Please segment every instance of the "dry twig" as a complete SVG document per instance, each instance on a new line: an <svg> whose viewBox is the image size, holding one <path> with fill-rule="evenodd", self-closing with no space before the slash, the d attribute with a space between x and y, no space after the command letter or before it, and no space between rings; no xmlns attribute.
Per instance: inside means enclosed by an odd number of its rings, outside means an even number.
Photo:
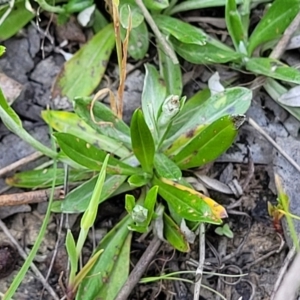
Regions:
<svg viewBox="0 0 300 300"><path fill-rule="evenodd" d="M157 252L162 242L161 241L158 237L154 237L152 241L150 243L135 267L134 268L130 274L127 280L123 286L115 299L116 300L122 300L129 299L128 297L133 289L139 281L144 272L154 256Z"/></svg>
<svg viewBox="0 0 300 300"><path fill-rule="evenodd" d="M283 157L291 164L296 168L296 170L300 172L300 167L296 162L296 161L291 158L274 140L270 137L268 133L263 130L252 118L249 118L248 121L251 126L255 129L267 140L272 144L274 148L278 150Z"/></svg>
<svg viewBox="0 0 300 300"><path fill-rule="evenodd" d="M204 223L200 223L199 228L199 263L196 272L196 277L194 289L194 300L198 300L200 296L201 283L202 281L204 264L205 260L205 227Z"/></svg>
<svg viewBox="0 0 300 300"><path fill-rule="evenodd" d="M0 170L0 177L1 177L8 173L16 170L30 162L31 162L43 156L44 155L40 152L34 152L34 153L15 162L5 167Z"/></svg>
<svg viewBox="0 0 300 300"><path fill-rule="evenodd" d="M51 189L47 189L45 190L39 190L14 194L0 195L0 207L3 206L15 206L24 204L37 203L45 202L49 200L51 193ZM61 188L58 188L54 189L54 199L63 199L63 192Z"/></svg>

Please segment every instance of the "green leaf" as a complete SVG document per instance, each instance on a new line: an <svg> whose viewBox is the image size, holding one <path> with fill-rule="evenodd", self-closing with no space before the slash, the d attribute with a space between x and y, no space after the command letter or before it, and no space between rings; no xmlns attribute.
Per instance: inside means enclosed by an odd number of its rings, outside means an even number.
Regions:
<svg viewBox="0 0 300 300"><path fill-rule="evenodd" d="M233 233L230 228L228 224L224 224L221 228L221 226L216 228L215 230L215 234L216 233L221 236L225 236L229 238L233 238Z"/></svg>
<svg viewBox="0 0 300 300"><path fill-rule="evenodd" d="M183 170L195 167L199 167L214 160L218 157L229 148L232 144L238 132L237 130L246 117L243 116L224 116L219 119L208 126L198 134L194 135L190 133L190 138L189 142L185 145L179 153L171 159Z"/></svg>
<svg viewBox="0 0 300 300"><path fill-rule="evenodd" d="M61 149L66 155L79 164L91 170L100 171L107 153L105 151L101 150L90 144L84 140L70 134L64 133L55 133L54 135ZM130 166L113 157L110 157L107 169L108 174L131 175L139 172L139 169Z"/></svg>
<svg viewBox="0 0 300 300"><path fill-rule="evenodd" d="M98 33L100 31L107 25L108 25L108 22L104 16L102 12L98 11L100 10L96 8L94 12L94 21L92 26L93 30L94 33Z"/></svg>
<svg viewBox="0 0 300 300"><path fill-rule="evenodd" d="M186 22L180 21L179 19L170 17L165 15L154 15L153 18L157 26L164 32L175 37L179 41L185 44L193 44L201 46L205 45L207 43L208 37L205 32L198 28L191 25Z"/></svg>
<svg viewBox="0 0 300 300"><path fill-rule="evenodd" d="M58 95L67 96L69 100L73 100L77 96L89 96L99 84L106 69L107 63L109 60L110 55L114 47L115 41L114 32L112 24L109 24L92 38L92 39L79 50L75 54L70 60L65 63L55 82L52 95L55 99Z"/></svg>
<svg viewBox="0 0 300 300"><path fill-rule="evenodd" d="M72 233L70 229L68 229L66 237L66 240L65 245L66 243L66 248L70 264L70 272L69 281L70 283L74 283L75 276L77 271L78 261L78 259L76 251L76 246L74 238Z"/></svg>
<svg viewBox="0 0 300 300"><path fill-rule="evenodd" d="M150 0L145 0L143 1L146 7L150 10L162 10L168 7L169 5L169 1L167 0L154 0L156 1Z"/></svg>
<svg viewBox="0 0 300 300"><path fill-rule="evenodd" d="M152 183L159 186L158 193L171 205L175 212L179 214L183 218L190 221L201 222L206 222L215 224L219 224L221 220L215 220L211 210L208 204L197 195L189 192L185 190L181 190L173 186L174 185L164 183L164 182L156 177L155 176Z"/></svg>
<svg viewBox="0 0 300 300"><path fill-rule="evenodd" d="M192 102L188 101L181 111L175 118L172 123L172 126L168 134L168 138L163 145L163 150L167 150L168 147L172 147L172 145L180 136L186 136L185 141L188 141L189 134L191 133L202 125L208 125L225 115L235 115L244 114L248 109L251 103L252 95L252 91L245 88L236 87L227 89L223 92L213 95L207 99L207 93L202 94L203 97L195 98Z"/></svg>
<svg viewBox="0 0 300 300"><path fill-rule="evenodd" d="M205 45L201 46L194 44L187 44L183 43L172 37L170 37L170 41L174 47L175 51L183 58L191 63L198 64L226 63L235 61L240 62L243 56L239 53L236 52L230 48L224 45L220 42L211 38L207 42Z"/></svg>
<svg viewBox="0 0 300 300"><path fill-rule="evenodd" d="M157 147L159 148L164 140L167 134L171 127L173 121L175 117L179 112L182 108L185 102L186 98L187 97L182 97L181 100L178 96L174 95L169 95L164 101L161 107L161 109L157 122L157 126L158 138Z"/></svg>
<svg viewBox="0 0 300 300"><path fill-rule="evenodd" d="M174 64L169 55L166 54L161 48L162 47L158 47L159 60L160 64L160 74L161 72L163 78L166 85L168 95L174 95L181 96L183 87L182 75L181 71L180 64Z"/></svg>
<svg viewBox="0 0 300 300"><path fill-rule="evenodd" d="M166 10L165 14L173 14L185 11L202 9L203 8L208 8L221 6L225 6L226 2L226 0L201 0L203 1L195 0L190 0L186 1L180 2L169 10ZM243 0L236 0L237 4L239 4L243 3Z"/></svg>
<svg viewBox="0 0 300 300"><path fill-rule="evenodd" d="M143 20L140 25L132 29L130 32L128 47L128 52L131 57L136 60L139 60L144 58L148 51L149 47L149 39L150 41L148 29L145 21ZM125 31L123 34L124 38L125 36Z"/></svg>
<svg viewBox="0 0 300 300"><path fill-rule="evenodd" d="M90 6L93 5L94 0L70 0L66 3L68 4L63 5L63 7L66 13L73 13L80 12Z"/></svg>
<svg viewBox="0 0 300 300"><path fill-rule="evenodd" d="M102 299L108 300L112 300L115 298L108 298L107 291L109 289L109 285L111 284L109 279L112 275L116 266L116 262L121 254L121 251L126 240L129 234L129 231L127 227L130 224L131 220L127 215L102 239L97 248L96 251L100 249L105 249L101 256L99 260L95 263L93 267L90 271L88 276L83 280L79 287L76 297L77 300L82 300L95 299L100 298L100 294ZM127 259L123 259L123 267L127 272L128 275L130 259L127 255ZM119 287L121 287L124 283L128 276L124 276L124 278L119 278L120 282L121 280ZM118 291L117 289L114 292L116 295Z"/></svg>
<svg viewBox="0 0 300 300"><path fill-rule="evenodd" d="M120 142L124 143L127 148L131 149L130 129L128 125L116 116L111 109L104 104L98 101L94 103L93 112L96 123L92 120L90 111L92 99L88 97L86 98L76 97L74 101L74 109L78 116L99 133L112 138ZM100 124L105 123L107 124Z"/></svg>
<svg viewBox="0 0 300 300"><path fill-rule="evenodd" d="M141 187L147 185L151 178L147 173L145 174L135 174L130 176L128 180L128 183L131 185L129 186L137 187Z"/></svg>
<svg viewBox="0 0 300 300"><path fill-rule="evenodd" d="M181 179L182 175L180 168L171 160L164 154L162 153L157 153L155 154L154 163L155 171L159 177L163 177L168 179L177 181Z"/></svg>
<svg viewBox="0 0 300 300"><path fill-rule="evenodd" d="M297 119L300 121L300 107L293 107L282 104L279 100L280 96L287 92L287 89L280 84L278 82L271 78L267 78L265 84L264 83L264 88L267 92L272 98L275 101L281 106L285 109Z"/></svg>
<svg viewBox="0 0 300 300"><path fill-rule="evenodd" d="M12 177L6 178L6 183L11 186L27 188L43 188L52 186L53 177L56 176L56 185L63 185L65 176L65 170L61 168L56 171L52 168L48 168L44 169L35 170L27 171L22 171L24 172L14 174ZM72 183L77 182L91 178L93 174L92 172L84 170L73 170L73 169L69 171L68 178L68 182Z"/></svg>
<svg viewBox="0 0 300 300"><path fill-rule="evenodd" d="M257 46L261 44L276 38L282 34L289 25L299 11L300 7L300 2L297 0L287 0L289 1L275 0L259 23L255 28L249 39L248 52L250 56Z"/></svg>
<svg viewBox="0 0 300 300"><path fill-rule="evenodd" d="M68 133L80 137L84 137L85 141L105 151L110 152L122 158L126 157L130 155L130 151L118 141L103 134L98 133L95 129L91 128L87 123L74 113L69 112L65 111L57 111L47 110L42 112L42 117L45 121L48 124L54 129L59 132Z"/></svg>
<svg viewBox="0 0 300 300"><path fill-rule="evenodd" d="M61 208L57 212L70 213L77 213L84 212L87 208L97 181L97 177L94 177L71 191L72 192L68 193L64 200L61 204ZM99 204L103 202L114 195L128 191L133 189L128 185L123 185L127 177L123 175L107 175L106 179L104 183L103 192L102 192L98 201Z"/></svg>
<svg viewBox="0 0 300 300"><path fill-rule="evenodd" d="M143 114L141 110L137 109L134 113L132 117L131 124L131 130L132 148L135 155L139 161L144 171L152 175L153 169L153 162L154 158L155 148L154 142L150 131L145 121Z"/></svg>
<svg viewBox="0 0 300 300"><path fill-rule="evenodd" d="M294 68L284 64L279 61L275 59L258 57L256 58L250 58L250 59L246 61L246 69L251 72L258 74L263 75L277 79L293 83L300 84L300 71Z"/></svg>
<svg viewBox="0 0 300 300"><path fill-rule="evenodd" d="M5 53L6 49L4 46L0 45L0 57Z"/></svg>
<svg viewBox="0 0 300 300"><path fill-rule="evenodd" d="M127 29L129 27L128 20L129 22L129 18L131 18L131 28L133 29L137 27L143 22L144 18L144 17L139 7L134 3L125 3L120 5L120 22L123 28Z"/></svg>
<svg viewBox="0 0 300 300"><path fill-rule="evenodd" d="M237 52L240 52L246 54L246 38L247 34L244 30L240 14L237 8L236 1L237 0L227 0L226 5L225 12L225 16L227 28L230 35L232 39L234 45Z"/></svg>
<svg viewBox="0 0 300 300"><path fill-rule="evenodd" d="M154 186L147 192L144 203L144 208L148 210L147 218L145 222L141 225L148 226L149 226L152 220L154 212L155 205L156 203L158 190L158 186Z"/></svg>
<svg viewBox="0 0 300 300"><path fill-rule="evenodd" d="M74 284L74 290L77 290L77 288L79 285L87 275L92 268L98 260L100 256L103 252L103 249L100 249L93 255L83 267L75 277Z"/></svg>
<svg viewBox="0 0 300 300"><path fill-rule="evenodd" d="M31 12L26 9L25 5L25 1L16 1L12 10L1 25L0 28L0 41L2 41L6 40L11 37L17 33L31 20L35 17L34 13ZM7 5L7 7L1 10L0 11L0 20L6 12L9 7Z"/></svg>
<svg viewBox="0 0 300 300"><path fill-rule="evenodd" d="M156 123L161 106L166 96L166 88L163 82L159 76L159 74L155 67L147 63L145 66L146 73L145 74L144 84L141 103L142 103L142 112L143 110L145 120L152 135L155 141L157 138L157 130Z"/></svg>
<svg viewBox="0 0 300 300"><path fill-rule="evenodd" d="M114 266L110 276L109 277L109 284L103 284L101 289L97 296L98 299L113 300L115 299L124 283L125 283L129 275L130 265L130 257L131 239L132 235L130 233L126 239L117 257L117 259L114 263ZM89 299L94 299L93 297ZM83 298L86 299L88 298Z"/></svg>
<svg viewBox="0 0 300 300"><path fill-rule="evenodd" d="M182 252L189 252L190 250L189 244L186 239L184 235L177 224L176 224L165 212L163 216L164 224L164 235L168 242L176 249Z"/></svg>
<svg viewBox="0 0 300 300"><path fill-rule="evenodd" d="M131 214L135 206L135 197L132 195L126 194L125 197L125 208L128 214Z"/></svg>
<svg viewBox="0 0 300 300"><path fill-rule="evenodd" d="M1 89L0 90L0 117L2 121L8 129L25 141L27 143L37 150L48 156L52 158L56 158L57 154L56 152L42 144L31 135L23 128L22 123L18 116L14 111L8 104L8 103L5 98Z"/></svg>
<svg viewBox="0 0 300 300"><path fill-rule="evenodd" d="M107 166L109 158L109 154L107 154L104 160L94 189L88 206L83 215L81 219L81 223L80 224L81 230L88 231L94 224L98 210L98 200L101 196L103 189L105 179L106 175Z"/></svg>

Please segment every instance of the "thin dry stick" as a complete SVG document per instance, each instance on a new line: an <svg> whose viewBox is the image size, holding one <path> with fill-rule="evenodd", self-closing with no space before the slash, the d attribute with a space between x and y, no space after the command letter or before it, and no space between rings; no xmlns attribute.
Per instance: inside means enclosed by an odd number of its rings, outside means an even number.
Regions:
<svg viewBox="0 0 300 300"><path fill-rule="evenodd" d="M19 193L14 194L0 195L0 207L3 206L13 206L25 204L45 202L49 200L51 192L51 189L48 189L44 190L40 190L27 192ZM61 188L56 188L54 191L54 199L63 199L63 192Z"/></svg>
<svg viewBox="0 0 300 300"><path fill-rule="evenodd" d="M141 9L143 14L149 25L153 31L158 40L163 48L165 53L169 56L174 64L178 64L179 63L177 58L173 50L168 43L164 37L161 33L154 21L152 17L145 6L142 0L135 0L137 4L140 8Z"/></svg>
<svg viewBox="0 0 300 300"><path fill-rule="evenodd" d="M300 262L300 253L298 253L293 261L293 262L286 274L274 298L274 300L293 299L294 299L297 293L300 286L299 268Z"/></svg>
<svg viewBox="0 0 300 300"><path fill-rule="evenodd" d="M300 24L300 12L298 12L298 13L294 19L287 28L284 33L282 37L277 44L271 53L269 57L275 59L279 59L283 54L291 38L294 33L298 28Z"/></svg>
<svg viewBox="0 0 300 300"><path fill-rule="evenodd" d="M130 274L127 280L123 286L115 299L116 300L124 300L129 299L128 297L133 289L139 281L146 269L149 264L157 252L162 242L161 241L158 237L154 237L152 241L150 243L135 267L134 268Z"/></svg>
<svg viewBox="0 0 300 300"><path fill-rule="evenodd" d="M34 153L15 162L5 167L0 170L0 177L1 177L8 173L16 170L30 162L31 162L43 156L44 155L40 152L34 152Z"/></svg>
<svg viewBox="0 0 300 300"><path fill-rule="evenodd" d="M290 250L284 261L283 265L282 265L278 275L278 277L273 288L273 291L270 298L272 300L274 300L275 295L286 272L292 260L295 256L296 252L296 248L294 245Z"/></svg>
<svg viewBox="0 0 300 300"><path fill-rule="evenodd" d="M64 219L64 215L62 212L60 216L60 221L58 230L57 235L57 242L56 240L55 246L51 260L49 268L47 272L45 280L48 281L49 278L51 274L55 261L55 260L57 256L59 246L61 241L62 231L63 223ZM43 290L41 294L40 300L41 299L42 299L43 294L44 290Z"/></svg>
<svg viewBox="0 0 300 300"><path fill-rule="evenodd" d="M285 31L283 35L271 53L269 57L269 58L278 59L281 57L285 50L292 36L299 26L300 24L300 12L299 12L294 19L290 24ZM266 79L264 76L260 76L255 79L250 88L253 90L253 89L257 89L264 85Z"/></svg>
<svg viewBox="0 0 300 300"><path fill-rule="evenodd" d="M272 144L274 148L276 148L285 159L292 165L296 168L296 170L300 172L300 167L285 151L269 136L252 118L248 118L248 123L254 128L266 139Z"/></svg>
<svg viewBox="0 0 300 300"><path fill-rule="evenodd" d="M30 267L39 280L41 281L45 288L49 293L52 297L53 299L58 300L59 300L59 298L55 292L45 279L42 274L36 266L32 263L31 263ZM11 234L9 230L6 226L2 220L0 220L0 227L2 230L10 240L16 247L21 257L25 260L27 259L27 255L25 252L14 237Z"/></svg>
<svg viewBox="0 0 300 300"><path fill-rule="evenodd" d="M201 283L202 281L203 271L205 259L205 227L204 223L200 223L199 230L199 263L196 272L196 280L194 288L194 300L198 300L200 296Z"/></svg>

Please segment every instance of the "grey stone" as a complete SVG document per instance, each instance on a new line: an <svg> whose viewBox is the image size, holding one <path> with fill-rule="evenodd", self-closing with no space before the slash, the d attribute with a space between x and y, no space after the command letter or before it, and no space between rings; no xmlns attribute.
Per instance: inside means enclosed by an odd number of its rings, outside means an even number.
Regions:
<svg viewBox="0 0 300 300"><path fill-rule="evenodd" d="M5 74L19 82L23 84L27 82L27 73L31 71L34 67L34 63L29 53L29 44L26 38L19 39L15 38L13 39L7 40L4 44L6 48L6 52L4 56L0 60L0 68Z"/></svg>

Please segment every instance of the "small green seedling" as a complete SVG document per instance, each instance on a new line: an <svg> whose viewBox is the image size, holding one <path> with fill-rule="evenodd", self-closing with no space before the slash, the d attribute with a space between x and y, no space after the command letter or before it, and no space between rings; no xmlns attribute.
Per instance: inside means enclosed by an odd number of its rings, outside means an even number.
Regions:
<svg viewBox="0 0 300 300"><path fill-rule="evenodd" d="M228 224L227 223L222 226L220 226L216 227L215 232L216 233L221 236L225 236L229 238L233 238L233 233L230 228Z"/></svg>

